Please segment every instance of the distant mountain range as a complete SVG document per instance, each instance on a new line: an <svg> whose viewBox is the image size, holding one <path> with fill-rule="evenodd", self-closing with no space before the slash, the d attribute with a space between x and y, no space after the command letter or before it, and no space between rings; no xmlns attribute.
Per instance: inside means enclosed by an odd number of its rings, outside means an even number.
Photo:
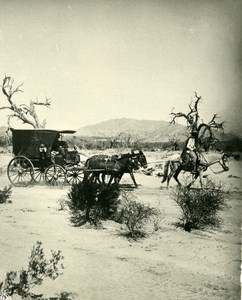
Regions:
<svg viewBox="0 0 242 300"><path fill-rule="evenodd" d="M173 138L180 140L182 142L186 139L189 133L184 125L176 124L172 124L172 125L168 122L163 121L145 120L140 120L125 118L121 118L119 119L113 119L95 124L82 127L76 130L75 135L81 137L111 138L121 134L125 136L129 135L135 139L139 140L143 142L166 142ZM241 141L241 137L233 132L230 133L222 134L219 133L217 136L219 140L229 140L238 137ZM5 135L6 133L7 127L3 126L0 129L0 135Z"/></svg>
<svg viewBox="0 0 242 300"><path fill-rule="evenodd" d="M119 134L134 136L138 138L144 142L165 142L174 137L184 140L187 136L186 127L178 124L172 125L168 122L163 121L145 120L139 120L124 118L119 119L114 119L103 122L96 124L83 127L79 128L75 134L75 135L85 137L106 137L106 138L115 136Z"/></svg>

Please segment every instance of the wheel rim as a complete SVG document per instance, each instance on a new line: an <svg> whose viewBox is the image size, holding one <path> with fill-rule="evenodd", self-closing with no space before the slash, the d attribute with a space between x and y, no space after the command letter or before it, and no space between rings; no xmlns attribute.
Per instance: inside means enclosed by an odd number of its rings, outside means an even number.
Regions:
<svg viewBox="0 0 242 300"><path fill-rule="evenodd" d="M10 161L7 172L9 180L14 186L27 186L33 179L34 168L32 163L28 158L21 156L17 156Z"/></svg>
<svg viewBox="0 0 242 300"><path fill-rule="evenodd" d="M45 180L48 184L56 186L58 185L62 185L65 183L66 179L65 172L64 168L59 165L55 164L48 167L45 172Z"/></svg>
<svg viewBox="0 0 242 300"><path fill-rule="evenodd" d="M81 170L79 170L74 168L70 170L67 170L66 175L66 179L68 183L68 184L73 185L77 184L81 182L82 182L84 176L84 172Z"/></svg>

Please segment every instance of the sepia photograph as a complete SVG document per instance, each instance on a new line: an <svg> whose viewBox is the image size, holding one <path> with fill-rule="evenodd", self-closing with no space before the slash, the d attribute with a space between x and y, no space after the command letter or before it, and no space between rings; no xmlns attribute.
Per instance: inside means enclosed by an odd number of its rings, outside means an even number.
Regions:
<svg viewBox="0 0 242 300"><path fill-rule="evenodd" d="M241 300L242 275L241 270L242 156L242 125L241 121L242 103L242 0L0 0L0 268L0 300L189 300Z"/></svg>

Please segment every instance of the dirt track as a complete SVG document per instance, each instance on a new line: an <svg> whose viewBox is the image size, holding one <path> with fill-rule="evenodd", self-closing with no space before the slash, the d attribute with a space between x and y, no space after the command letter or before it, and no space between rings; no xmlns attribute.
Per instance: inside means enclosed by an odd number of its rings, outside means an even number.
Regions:
<svg viewBox="0 0 242 300"><path fill-rule="evenodd" d="M65 269L63 275L53 282L49 281L38 287L38 291L47 295L52 295L63 290L76 293L76 299L92 300L161 299L239 299L240 291L239 275L240 257L240 238L241 186L240 171L242 163L231 159L229 171L215 177L230 187L232 197L228 201L230 208L222 212L221 216L223 220L221 228L213 230L186 232L174 225L180 215L179 209L171 198L171 191L162 186L158 177L154 176L146 176L139 172L135 176L140 188L135 190L135 194L140 200L153 206L158 207L165 213L159 230L152 233L145 239L134 242L127 240L120 234L123 229L117 224L113 222L103 222L103 229L75 228L69 223L69 214L67 210L60 210L59 200L65 197L70 187L51 188L44 185L32 186L25 188L13 188L12 203L0 206L1 216L0 223L1 229L0 244L0 278L3 279L6 272L12 270L19 270L26 265L33 244L39 240L43 242L44 248L48 254L50 249L59 249L63 252ZM3 154L0 159L2 170L0 181L1 188L9 183L5 171L10 157ZM163 152L146 153L148 160L154 164L165 157ZM121 183L133 183L127 174ZM172 180L171 187L176 184ZM210 177L215 176L209 171Z"/></svg>

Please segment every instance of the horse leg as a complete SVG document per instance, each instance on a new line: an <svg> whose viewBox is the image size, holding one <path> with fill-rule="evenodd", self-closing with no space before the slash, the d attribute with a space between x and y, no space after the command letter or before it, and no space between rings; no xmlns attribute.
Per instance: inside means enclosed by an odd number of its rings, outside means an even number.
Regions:
<svg viewBox="0 0 242 300"><path fill-rule="evenodd" d="M167 184L167 190L169 187L169 182L173 174L171 173L173 172L172 168L171 161L166 161L168 162L165 162L163 175L163 179L162 179L161 183L164 183L166 180ZM170 168L170 172L169 174L169 170Z"/></svg>
<svg viewBox="0 0 242 300"><path fill-rule="evenodd" d="M138 183L137 185L134 175L132 171L130 171L130 175L132 179L135 186L136 187L138 187Z"/></svg>
<svg viewBox="0 0 242 300"><path fill-rule="evenodd" d="M97 176L95 172L91 172L90 176L89 177L89 182L94 183L96 181L97 177L95 176Z"/></svg>
<svg viewBox="0 0 242 300"><path fill-rule="evenodd" d="M119 185L120 182L124 173L119 174L118 176L114 177L115 183L117 185Z"/></svg>
<svg viewBox="0 0 242 300"><path fill-rule="evenodd" d="M179 175L181 171L181 169L182 168L178 167L175 172L173 176L176 181L177 182L180 187L181 185L181 184L178 178Z"/></svg>
<svg viewBox="0 0 242 300"><path fill-rule="evenodd" d="M203 188L203 171L200 171L199 173L199 177L201 188L202 190Z"/></svg>
<svg viewBox="0 0 242 300"><path fill-rule="evenodd" d="M164 183L167 179L169 168L170 165L170 161L166 161L164 165L163 178L161 182L162 183Z"/></svg>
<svg viewBox="0 0 242 300"><path fill-rule="evenodd" d="M88 171L84 171L84 174L83 181L86 182L89 180L90 173Z"/></svg>
<svg viewBox="0 0 242 300"><path fill-rule="evenodd" d="M105 183L105 179L106 175L105 173L101 173L101 178L103 185Z"/></svg>
<svg viewBox="0 0 242 300"><path fill-rule="evenodd" d="M169 174L167 176L167 188L169 188L169 183L171 179L174 175L175 171L172 169L171 169Z"/></svg>
<svg viewBox="0 0 242 300"><path fill-rule="evenodd" d="M115 179L114 175L112 174L111 174L110 178L107 184L108 188L110 186L113 179Z"/></svg>
<svg viewBox="0 0 242 300"><path fill-rule="evenodd" d="M192 182L190 182L187 186L188 189L192 186L198 177L199 176L199 172L197 172L194 176L194 180L193 178Z"/></svg>

